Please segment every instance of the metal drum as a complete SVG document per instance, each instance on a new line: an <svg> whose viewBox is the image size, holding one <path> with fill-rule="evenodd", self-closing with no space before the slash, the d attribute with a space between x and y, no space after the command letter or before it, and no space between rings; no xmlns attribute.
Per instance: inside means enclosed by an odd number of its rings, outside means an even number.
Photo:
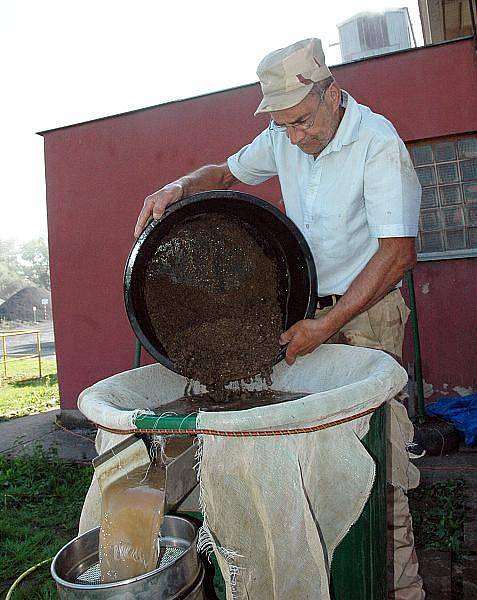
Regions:
<svg viewBox="0 0 477 600"><path fill-rule="evenodd" d="M71 600L81 599L96 600L116 599L121 600L204 600L203 587L204 574L202 565L198 558L196 549L197 537L197 526L189 519L176 515L166 515L161 530L161 552L161 558L157 569L143 575L126 580L101 584L98 552L100 527L95 528L72 540L59 551L51 564L51 573L56 582L59 598Z"/></svg>

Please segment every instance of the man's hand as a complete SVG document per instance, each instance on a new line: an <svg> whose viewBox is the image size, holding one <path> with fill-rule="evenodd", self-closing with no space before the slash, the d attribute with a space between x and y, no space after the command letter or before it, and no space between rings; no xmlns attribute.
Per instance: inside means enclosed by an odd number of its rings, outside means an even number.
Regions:
<svg viewBox="0 0 477 600"><path fill-rule="evenodd" d="M201 191L227 189L238 181L231 172L226 162L219 164L206 165L192 172L165 186L152 194L145 199L143 207L138 218L134 233L135 237L138 237L151 215L156 219L161 218L167 206L185 197Z"/></svg>
<svg viewBox="0 0 477 600"><path fill-rule="evenodd" d="M163 214L167 206L181 199L183 195L184 189L183 185L179 182L172 182L145 198L143 207L138 217L134 232L134 236L137 238L144 228L150 216L152 215L154 219L159 219Z"/></svg>
<svg viewBox="0 0 477 600"><path fill-rule="evenodd" d="M286 359L287 364L292 365L298 356L302 356L310 353L327 340L335 333L330 327L330 323L324 316L320 319L308 319L299 321L291 327L280 336L279 343L282 345L288 344L285 361Z"/></svg>

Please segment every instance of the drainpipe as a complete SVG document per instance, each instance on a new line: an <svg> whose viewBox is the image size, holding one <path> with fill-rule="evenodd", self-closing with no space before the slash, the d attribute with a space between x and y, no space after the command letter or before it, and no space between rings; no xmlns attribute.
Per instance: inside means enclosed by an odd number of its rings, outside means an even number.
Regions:
<svg viewBox="0 0 477 600"><path fill-rule="evenodd" d="M136 368L140 367L141 353L141 344L139 340L137 339L136 338L136 342L135 357L134 368Z"/></svg>

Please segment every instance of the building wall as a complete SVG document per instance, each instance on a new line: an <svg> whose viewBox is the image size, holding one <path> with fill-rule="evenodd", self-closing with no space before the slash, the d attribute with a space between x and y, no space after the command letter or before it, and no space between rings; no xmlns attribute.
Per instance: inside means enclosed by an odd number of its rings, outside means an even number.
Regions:
<svg viewBox="0 0 477 600"><path fill-rule="evenodd" d="M247 142L266 125L266 117L253 118L253 113L260 98L258 84L248 86L55 130L44 133L52 291L56 342L62 409L74 409L79 391L100 379L133 367L135 339L129 326L123 305L122 289L124 264L132 244L134 223L145 196L169 181L205 163L220 162ZM471 39L434 47L419 49L332 68L337 79L355 98L391 119L404 139L410 141L477 130L477 99L476 58ZM476 316L473 307L477 270L475 258L422 264L417 266L418 296L425 378L437 386L474 385L475 350L470 342L476 331ZM280 190L275 182L247 190L280 206Z"/></svg>
<svg viewBox="0 0 477 600"><path fill-rule="evenodd" d="M477 334L477 315L475 305L477 294L477 258L435 261L419 263L414 272L414 279L416 302L422 353L422 367L424 380L431 385L426 389L433 397L449 393L455 395L453 388L472 388L477 391L477 346L475 342ZM410 323L408 324L404 355L406 364L413 361L411 330Z"/></svg>

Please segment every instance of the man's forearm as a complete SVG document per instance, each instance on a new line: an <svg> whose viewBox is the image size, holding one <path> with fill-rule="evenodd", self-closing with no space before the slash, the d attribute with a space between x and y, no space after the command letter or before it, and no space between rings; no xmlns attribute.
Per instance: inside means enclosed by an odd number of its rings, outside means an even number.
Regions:
<svg viewBox="0 0 477 600"><path fill-rule="evenodd" d="M286 358L287 364L293 364L297 356L302 356L311 352L329 339L345 325L355 317L372 306L392 288L415 263L415 249L414 238L391 238L378 240L380 245L378 252L374 255L343 296L327 314L318 319L306 319L296 323L280 336L281 345L288 344Z"/></svg>
<svg viewBox="0 0 477 600"><path fill-rule="evenodd" d="M238 181L232 174L228 168L227 163L217 165L206 165L180 178L174 182L180 185L183 189L183 196L188 196L198 192L215 189L227 189Z"/></svg>
<svg viewBox="0 0 477 600"><path fill-rule="evenodd" d="M416 258L413 238L393 238L385 240L380 240L380 248L353 282L347 291L335 306L326 316L329 321L330 328L337 331L359 314L370 308L386 295L390 289L396 285L403 277L406 271L414 266ZM399 251L395 250L398 244Z"/></svg>

